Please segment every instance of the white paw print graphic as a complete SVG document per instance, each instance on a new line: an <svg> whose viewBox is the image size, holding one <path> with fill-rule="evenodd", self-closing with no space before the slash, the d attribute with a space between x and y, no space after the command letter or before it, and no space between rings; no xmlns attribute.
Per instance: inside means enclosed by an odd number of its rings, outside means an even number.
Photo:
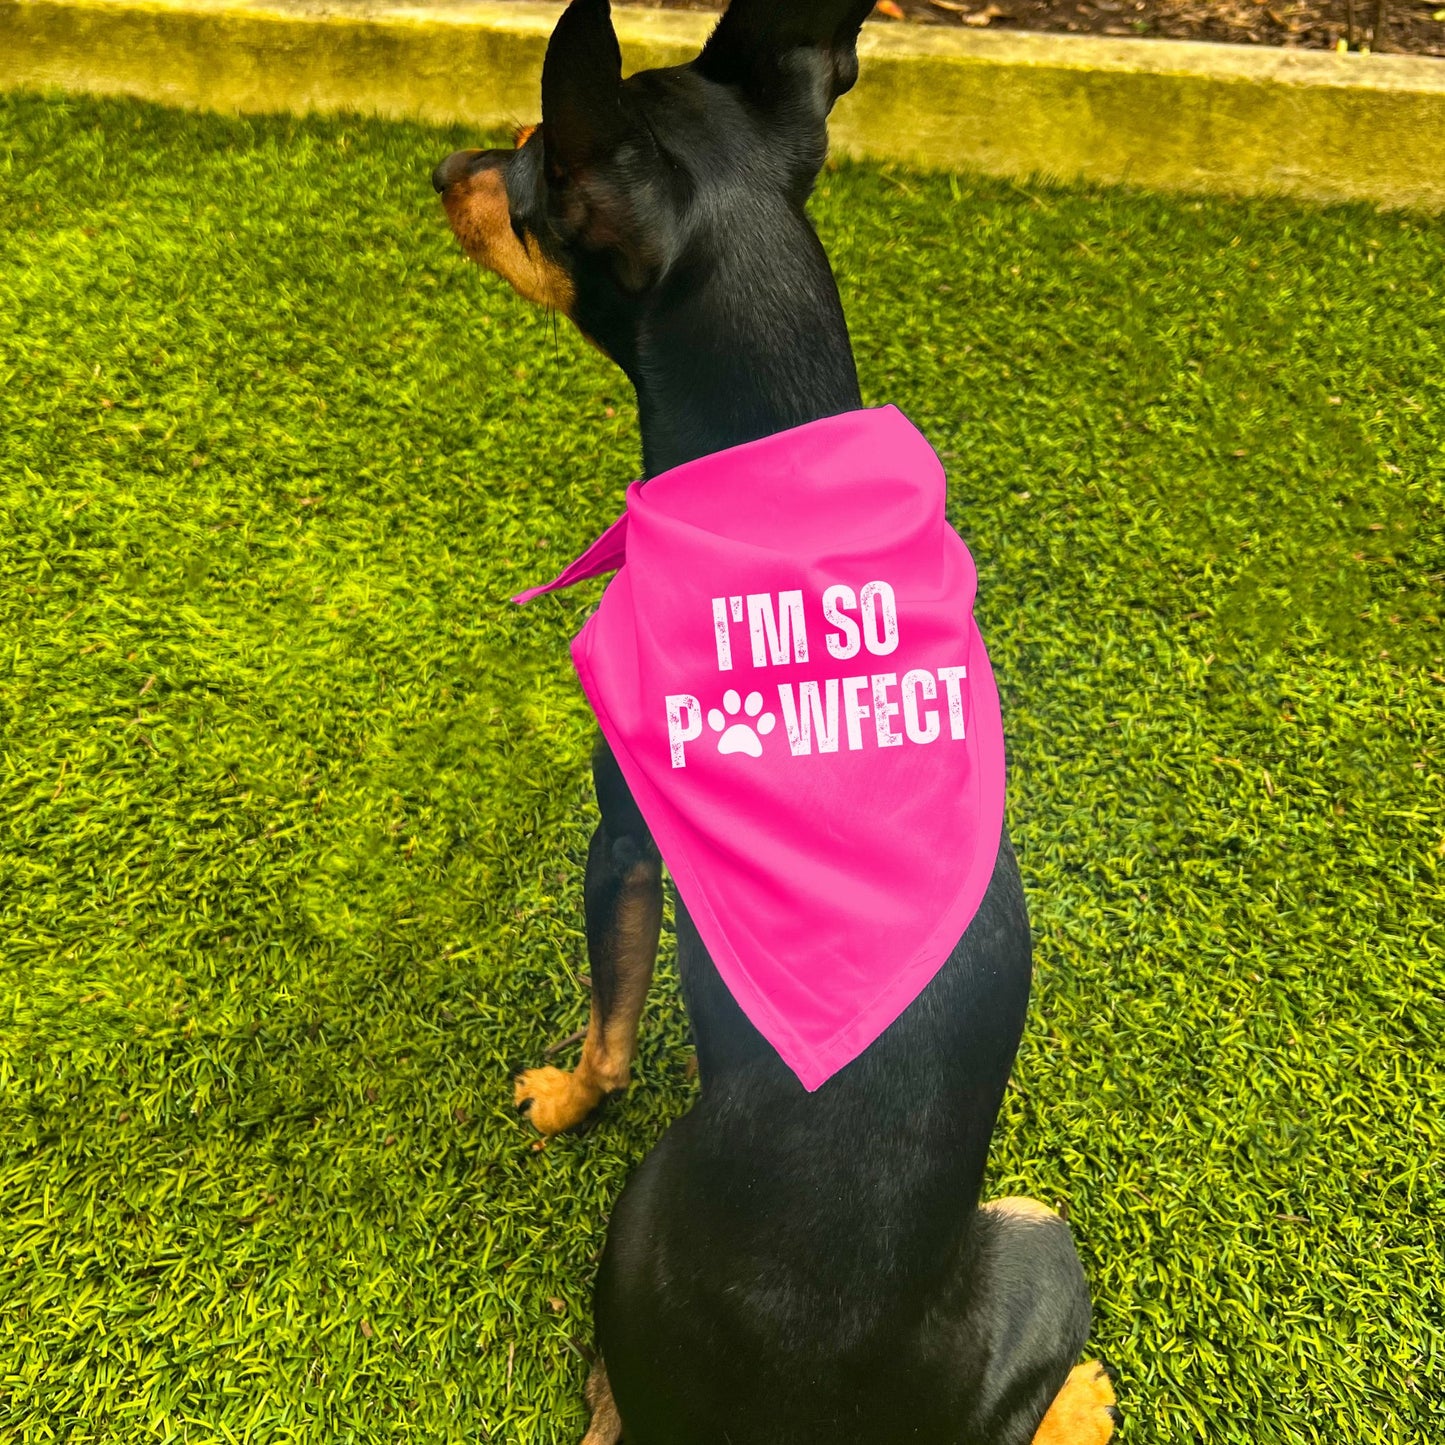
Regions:
<svg viewBox="0 0 1445 1445"><path fill-rule="evenodd" d="M758 691L750 692L744 704L736 690L730 688L723 697L723 709L713 708L708 712L708 723L713 730L722 734L717 745L721 754L744 752L756 758L762 755L761 737L769 734L775 728L776 720L774 713L762 713L763 697ZM747 717L757 719L755 725L742 721L735 721L728 725L728 719L736 717L739 711L745 711Z"/></svg>

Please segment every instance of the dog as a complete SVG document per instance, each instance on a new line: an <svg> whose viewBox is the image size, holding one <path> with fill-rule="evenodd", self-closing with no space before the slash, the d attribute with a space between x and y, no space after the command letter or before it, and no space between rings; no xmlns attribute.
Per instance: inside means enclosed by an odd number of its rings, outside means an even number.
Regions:
<svg viewBox="0 0 1445 1445"><path fill-rule="evenodd" d="M987 1150L1022 1029L1032 973L1030 932L1019 872L1005 831L982 903L933 981L871 1046L814 1092L807 1092L733 999L680 898L676 911L680 978L696 1041L700 1096L630 1178L613 1211L595 1288L596 1361L585 1391L593 1414L584 1445L896 1445L1104 1445L1119 1419L1109 1374L1096 1362L1075 1365L1089 1333L1089 1292L1067 1223L1046 1206L1023 1197L979 1203ZM628 375L637 392L646 476L862 405L837 284L804 207L826 156L828 112L857 79L856 40L873 0L735 0L691 64L624 76L608 0L572 0L551 35L542 72L541 124L519 132L514 149L459 150L438 165L432 179L461 248L531 301L564 314ZM578 1067L529 1069L516 1082L516 1105L545 1136L585 1124L605 1100L625 1089L661 930L663 883L661 855L610 747L599 739L592 765L600 818L588 849L584 895L592 1006Z"/></svg>

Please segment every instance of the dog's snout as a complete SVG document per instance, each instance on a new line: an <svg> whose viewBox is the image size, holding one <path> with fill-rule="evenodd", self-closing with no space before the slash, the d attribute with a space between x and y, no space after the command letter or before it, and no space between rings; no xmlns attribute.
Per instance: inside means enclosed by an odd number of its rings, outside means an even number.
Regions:
<svg viewBox="0 0 1445 1445"><path fill-rule="evenodd" d="M485 159L487 152L480 150L468 149L454 152L443 160L434 170L431 178L434 189L440 194L475 171Z"/></svg>

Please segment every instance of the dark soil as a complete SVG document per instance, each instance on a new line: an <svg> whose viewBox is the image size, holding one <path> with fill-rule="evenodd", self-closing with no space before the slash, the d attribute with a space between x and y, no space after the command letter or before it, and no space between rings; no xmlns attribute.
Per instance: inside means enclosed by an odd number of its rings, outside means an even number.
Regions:
<svg viewBox="0 0 1445 1445"><path fill-rule="evenodd" d="M1343 40L1350 49L1445 56L1445 0L1313 0L884 0L874 17L933 25L1183 39L1333 50ZM626 0L669 8L715 10L723 8L720 0Z"/></svg>

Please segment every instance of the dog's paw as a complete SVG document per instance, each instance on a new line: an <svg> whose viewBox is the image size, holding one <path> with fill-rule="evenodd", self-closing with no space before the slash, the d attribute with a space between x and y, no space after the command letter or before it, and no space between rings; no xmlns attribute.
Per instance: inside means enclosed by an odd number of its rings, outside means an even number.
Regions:
<svg viewBox="0 0 1445 1445"><path fill-rule="evenodd" d="M543 1067L526 1071L517 1077L515 1088L515 1106L543 1135L550 1136L575 1128L585 1122L600 1105L604 1096L603 1091L577 1074L552 1067Z"/></svg>
<svg viewBox="0 0 1445 1445"><path fill-rule="evenodd" d="M1033 1445L1104 1445L1111 1440L1121 1418L1112 1381L1106 1368L1097 1361L1087 1361L1073 1369L1060 1392L1050 1407L1034 1438Z"/></svg>
<svg viewBox="0 0 1445 1445"><path fill-rule="evenodd" d="M580 1445L621 1445L623 1426L610 1390L610 1382L603 1362L599 1356L586 1384L585 1397L592 1414L589 1429Z"/></svg>

